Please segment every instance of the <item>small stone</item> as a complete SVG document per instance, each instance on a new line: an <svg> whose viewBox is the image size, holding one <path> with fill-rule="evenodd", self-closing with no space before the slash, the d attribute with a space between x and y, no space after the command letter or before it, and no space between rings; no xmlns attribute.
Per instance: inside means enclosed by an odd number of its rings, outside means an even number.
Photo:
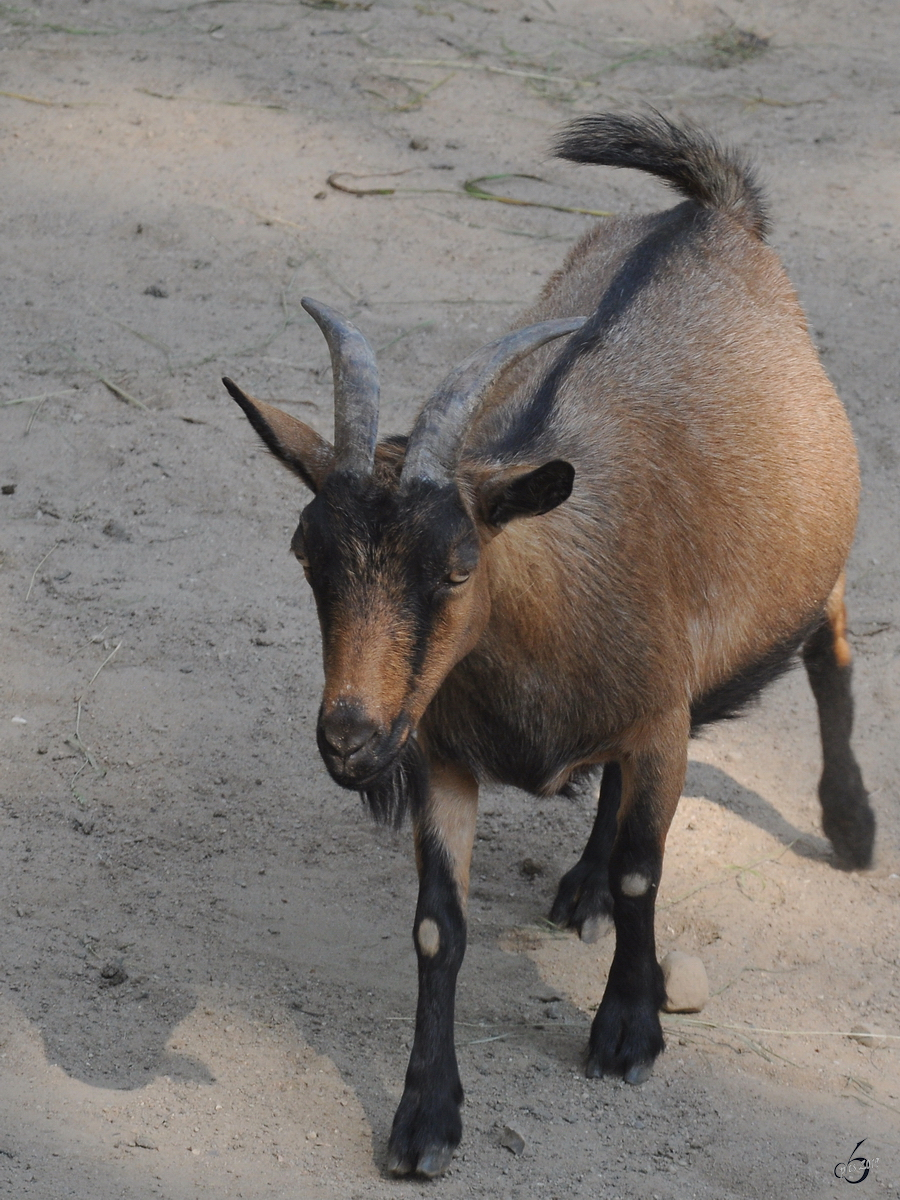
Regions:
<svg viewBox="0 0 900 1200"><path fill-rule="evenodd" d="M524 1138L517 1130L507 1125L503 1129L500 1141L501 1146L511 1151L514 1155L519 1156L523 1154L526 1147L526 1143Z"/></svg>
<svg viewBox="0 0 900 1200"><path fill-rule="evenodd" d="M709 988L707 975L703 962L698 958L677 950L671 950L660 963L663 972L666 990L666 999L662 1010L669 1013L692 1013L702 1011L709 998Z"/></svg>
<svg viewBox="0 0 900 1200"><path fill-rule="evenodd" d="M102 986L111 987L119 986L125 982L128 977L121 962L107 962L100 970Z"/></svg>
<svg viewBox="0 0 900 1200"><path fill-rule="evenodd" d="M159 284L154 284L149 286L144 290L144 294L157 298L168 298L169 293L164 287Z"/></svg>
<svg viewBox="0 0 900 1200"><path fill-rule="evenodd" d="M16 484L5 484L0 487L0 491L4 495L14 495L16 488Z"/></svg>
<svg viewBox="0 0 900 1200"><path fill-rule="evenodd" d="M874 1027L864 1024L858 1024L853 1026L848 1037L866 1047L882 1047L886 1044L883 1032Z"/></svg>
<svg viewBox="0 0 900 1200"><path fill-rule="evenodd" d="M145 1135L136 1135L133 1142L134 1146L150 1150L158 1150L158 1145Z"/></svg>
<svg viewBox="0 0 900 1200"><path fill-rule="evenodd" d="M545 1008L545 1017L550 1020L558 1021L564 1019L564 1014L561 1002L556 999L547 1004Z"/></svg>
<svg viewBox="0 0 900 1200"><path fill-rule="evenodd" d="M559 990L545 985L540 984L531 994L533 998L543 1003L550 1003L554 1001L560 1001L564 998L560 994Z"/></svg>
<svg viewBox="0 0 900 1200"><path fill-rule="evenodd" d="M424 151L429 149L429 143L425 138L415 137L409 141L409 148L415 151Z"/></svg>
<svg viewBox="0 0 900 1200"><path fill-rule="evenodd" d="M314 199L319 200L323 200L327 198L328 193L324 191L319 191L314 195Z"/></svg>
<svg viewBox="0 0 900 1200"><path fill-rule="evenodd" d="M545 869L544 864L529 857L523 860L520 865L520 872L527 879L532 880L536 877L544 874Z"/></svg>

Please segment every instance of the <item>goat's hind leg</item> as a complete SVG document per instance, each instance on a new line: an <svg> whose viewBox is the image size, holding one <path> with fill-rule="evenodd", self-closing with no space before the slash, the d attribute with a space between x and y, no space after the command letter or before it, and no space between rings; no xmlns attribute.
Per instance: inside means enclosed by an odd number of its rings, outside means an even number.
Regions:
<svg viewBox="0 0 900 1200"><path fill-rule="evenodd" d="M832 844L838 865L846 869L865 868L871 865L875 832L875 819L861 773L850 743L853 721L851 652L846 637L846 611L843 598L844 580L843 574L829 599L824 620L804 644L803 657L810 684L817 704L823 754L823 768L819 786L823 829Z"/></svg>
<svg viewBox="0 0 900 1200"><path fill-rule="evenodd" d="M579 861L562 877L550 914L550 921L562 928L574 928L584 942L596 942L613 918L613 901L609 884L609 861L616 835L618 812L621 799L622 783L621 770L618 763L611 762L602 767L588 768L578 774L564 790L573 797L585 791L597 798L597 811L592 831ZM597 778L602 772L602 777L597 797Z"/></svg>
<svg viewBox="0 0 900 1200"><path fill-rule="evenodd" d="M433 762L429 794L422 811L414 814L419 893L414 929L419 985L414 1040L401 1101L395 1115L389 1143L388 1170L397 1175L421 1174L430 1178L441 1174L448 1168L462 1131L460 1110L463 1097L454 1044L454 1012L456 981L466 947L466 911L470 864L475 830L478 791L475 779L464 768Z"/></svg>

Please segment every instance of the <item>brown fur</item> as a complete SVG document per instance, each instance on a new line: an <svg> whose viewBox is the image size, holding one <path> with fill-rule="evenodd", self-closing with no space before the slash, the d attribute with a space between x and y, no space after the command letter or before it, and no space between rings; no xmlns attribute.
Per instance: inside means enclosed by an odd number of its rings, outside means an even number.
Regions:
<svg viewBox="0 0 900 1200"><path fill-rule="evenodd" d="M576 467L576 487L568 503L538 520L514 523L485 548L483 568L490 574L491 619L477 653L492 659L526 656L568 696L581 690L596 706L597 743L615 733L616 749L630 742L652 712L689 703L813 619L826 605L849 549L855 523L858 485L855 451L847 418L815 355L799 305L774 253L726 216L717 216L703 250L702 271L680 262L649 286L627 315L623 330L597 357L585 357L567 376L549 427L531 457L564 457ZM522 320L530 323L590 309L643 230L639 220L611 221L586 236ZM499 386L470 434L462 474L483 472L477 445L492 441L520 402L532 394L556 350L541 349ZM575 544L580 552L560 555L557 547Z"/></svg>
<svg viewBox="0 0 900 1200"><path fill-rule="evenodd" d="M475 834L478 802L478 784L471 773L457 766L436 762L431 766L431 792L426 810L417 820L417 842L426 830L439 840L451 864L461 910L465 915L468 899L470 866Z"/></svg>
<svg viewBox="0 0 900 1200"><path fill-rule="evenodd" d="M372 471L327 474L322 441L302 424L233 393L269 446L317 492L295 536L298 553L306 547L323 630L326 680L318 743L334 779L362 790L385 820L412 802L420 880L418 915L419 1006L406 1086L392 1129L389 1170L434 1175L446 1169L459 1138L461 1090L453 1046L453 996L465 944L465 913L479 780L494 779L543 795L591 779L593 766L606 764L595 827L582 858L560 883L552 918L583 933L611 914L616 924L616 950L590 1039L587 1072L643 1082L664 1045L658 1014L666 995L655 953L653 914L667 832L683 787L691 725L732 715L801 647L819 710L825 760L820 790L825 826L841 863L865 867L871 858L875 822L850 745L852 705L842 574L854 531L859 488L855 448L846 415L817 358L800 306L775 254L762 242L766 212L750 173L711 141L665 122L606 115L574 125L561 144L572 159L638 166L663 176L690 198L667 215L609 220L584 236L520 322L529 326L591 314L566 344L547 344L507 369L481 399L474 383L459 409L443 401L414 427L407 472L399 442L378 446ZM476 410L467 429L454 415Z"/></svg>

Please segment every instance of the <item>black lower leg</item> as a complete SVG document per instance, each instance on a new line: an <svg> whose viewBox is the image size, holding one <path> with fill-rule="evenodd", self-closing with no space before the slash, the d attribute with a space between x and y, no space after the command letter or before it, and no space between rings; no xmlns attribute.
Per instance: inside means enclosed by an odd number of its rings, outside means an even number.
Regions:
<svg viewBox="0 0 900 1200"><path fill-rule="evenodd" d="M839 662L835 644L835 635L830 623L825 622L807 641L803 649L804 662L817 706L823 753L823 769L819 787L824 832L831 842L839 865L848 869L871 866L875 831L875 821L861 773L850 743L853 721L853 703L851 687L852 666Z"/></svg>
<svg viewBox="0 0 900 1200"><path fill-rule="evenodd" d="M420 887L414 932L418 964L419 989L414 1042L406 1075L404 1092L394 1119L389 1147L389 1170L396 1174L440 1175L446 1168L462 1136L460 1109L463 1093L456 1060L454 1038L454 1011L456 979L465 952L466 926L450 861L439 840L425 832L417 842L420 864Z"/></svg>
<svg viewBox="0 0 900 1200"><path fill-rule="evenodd" d="M603 769L595 820L590 836L579 861L561 880L550 914L550 920L562 928L575 928L585 942L596 941L612 917L613 903L609 885L608 865L616 835L618 814L622 789L621 769L617 762L609 762Z"/></svg>
<svg viewBox="0 0 900 1200"><path fill-rule="evenodd" d="M665 1000L665 988L661 969L656 960L654 924L655 902L662 862L660 849L647 838L645 831L635 830L630 821L625 821L609 866L616 937L616 947L603 998L591 1028L587 1074L595 1078L610 1074L622 1077L629 1083L642 1083L650 1076L654 1060L665 1047L658 1012Z"/></svg>

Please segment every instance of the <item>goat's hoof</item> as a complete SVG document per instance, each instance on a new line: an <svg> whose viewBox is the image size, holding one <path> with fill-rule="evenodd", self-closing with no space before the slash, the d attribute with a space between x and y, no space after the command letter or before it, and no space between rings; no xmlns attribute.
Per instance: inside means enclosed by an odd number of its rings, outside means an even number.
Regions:
<svg viewBox="0 0 900 1200"><path fill-rule="evenodd" d="M605 932L612 918L613 904L606 867L581 860L562 877L550 914L549 920L561 928L571 928L576 930L583 941L591 943L598 940Z"/></svg>
<svg viewBox="0 0 900 1200"><path fill-rule="evenodd" d="M405 1176L414 1174L433 1179L443 1174L451 1163L455 1146L435 1144L424 1149L415 1162L397 1153L391 1153L386 1167L393 1176Z"/></svg>
<svg viewBox="0 0 900 1200"><path fill-rule="evenodd" d="M445 1172L451 1163L454 1151L453 1147L445 1145L427 1148L420 1158L416 1168L417 1174L430 1178L438 1177Z"/></svg>
<svg viewBox="0 0 900 1200"><path fill-rule="evenodd" d="M582 923L579 932L581 941L587 944L592 944L597 942L612 929L612 919L606 913L586 918Z"/></svg>
<svg viewBox="0 0 900 1200"><path fill-rule="evenodd" d="M625 1074L623 1078L626 1083L634 1085L641 1085L652 1076L654 1063L652 1062L637 1064L631 1067Z"/></svg>
<svg viewBox="0 0 900 1200"><path fill-rule="evenodd" d="M387 1169L389 1173L395 1176L405 1176L411 1174L414 1169L411 1163L406 1159L392 1153L387 1160Z"/></svg>
<svg viewBox="0 0 900 1200"><path fill-rule="evenodd" d="M823 809L823 830L831 843L835 854L835 865L844 870L868 869L872 864L876 825L876 820L861 780L857 787L842 788L823 778L819 791Z"/></svg>
<svg viewBox="0 0 900 1200"><path fill-rule="evenodd" d="M599 1057L591 1054L588 1058L585 1069L586 1078L601 1079L605 1077L605 1072Z"/></svg>
<svg viewBox="0 0 900 1200"><path fill-rule="evenodd" d="M634 1085L644 1084L653 1074L654 1060L646 1062L634 1064L622 1076L624 1082ZM586 1065L585 1073L588 1078L601 1079L608 1075L618 1076L621 1072L615 1071L605 1071L599 1056L591 1055Z"/></svg>
<svg viewBox="0 0 900 1200"><path fill-rule="evenodd" d="M394 1176L418 1175L433 1179L445 1172L461 1139L462 1129L460 1110L462 1090L459 1086L459 1100L451 1096L424 1096L416 1089L405 1094L396 1113L390 1138L387 1170Z"/></svg>
<svg viewBox="0 0 900 1200"><path fill-rule="evenodd" d="M653 992L650 997L630 994L609 984L591 1028L587 1073L589 1077L616 1076L631 1084L641 1084L650 1077L655 1060L665 1047L658 1010L665 996L661 970L656 966Z"/></svg>

